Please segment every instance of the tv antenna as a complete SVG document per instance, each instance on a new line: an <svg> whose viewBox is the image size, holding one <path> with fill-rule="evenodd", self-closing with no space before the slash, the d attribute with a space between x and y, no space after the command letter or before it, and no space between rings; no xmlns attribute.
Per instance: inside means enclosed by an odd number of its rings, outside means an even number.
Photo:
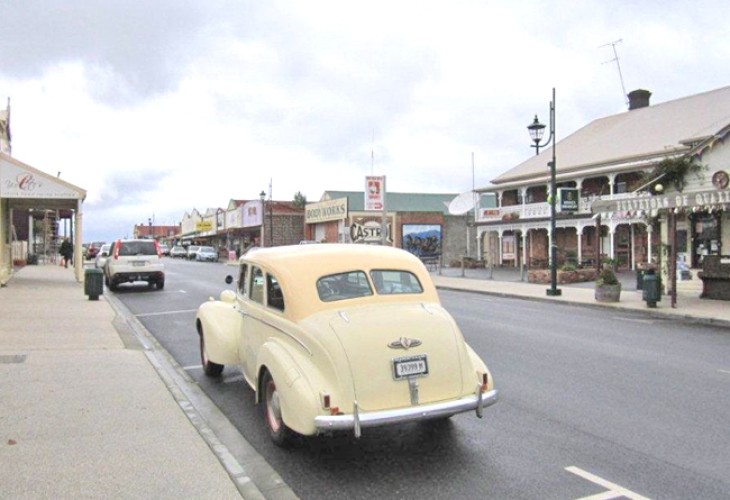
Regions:
<svg viewBox="0 0 730 500"><path fill-rule="evenodd" d="M621 85L625 104L626 104L628 108L629 102L627 94L625 87L620 65L619 59L616 48L616 45L622 42L622 39L618 39L618 40L605 44L599 47L600 48L606 47L610 45L613 51L614 58L603 63L604 64L615 62L618 70Z"/></svg>

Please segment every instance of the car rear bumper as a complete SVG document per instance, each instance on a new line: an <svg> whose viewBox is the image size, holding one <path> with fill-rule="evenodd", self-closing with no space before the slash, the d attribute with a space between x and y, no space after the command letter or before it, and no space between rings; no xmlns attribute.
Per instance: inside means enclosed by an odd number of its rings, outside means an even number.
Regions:
<svg viewBox="0 0 730 500"><path fill-rule="evenodd" d="M113 275L110 281L114 284L126 283L138 281L157 282L164 282L164 272L157 271L155 272L147 272L139 271L141 272L117 273Z"/></svg>
<svg viewBox="0 0 730 500"><path fill-rule="evenodd" d="M473 395L456 400L397 409L373 412L360 413L357 408L357 403L354 404L354 410L352 414L315 417L315 427L319 433L341 430L354 430L356 436L360 437L360 427L374 427L407 422L443 418L449 417L456 414L475 410L477 416L481 418L482 409L496 403L498 399L498 391L494 389L485 393L478 391Z"/></svg>

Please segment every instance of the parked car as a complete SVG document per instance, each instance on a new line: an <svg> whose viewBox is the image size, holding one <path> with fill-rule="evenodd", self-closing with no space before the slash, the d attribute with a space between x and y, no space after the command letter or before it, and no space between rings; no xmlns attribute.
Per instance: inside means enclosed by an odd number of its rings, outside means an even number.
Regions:
<svg viewBox="0 0 730 500"><path fill-rule="evenodd" d="M168 245L163 243L160 243L159 246L161 255L169 256L170 254L170 249Z"/></svg>
<svg viewBox="0 0 730 500"><path fill-rule="evenodd" d="M206 246L200 246L195 255L195 259L198 261L204 261L217 262L219 259L219 255L217 251L214 247Z"/></svg>
<svg viewBox="0 0 730 500"><path fill-rule="evenodd" d="M346 430L359 437L364 428L433 419L442 420L463 412L473 412L481 418L483 409L497 401L498 394L487 366L466 343L455 321L441 305L428 272L418 258L403 250L383 246L332 244L324 245L295 245L251 250L239 259L236 289L227 290L199 307L196 318L203 372L210 377L220 376L226 365L236 365L255 394L255 402L262 403L264 419L273 442L284 447L295 434L310 435Z"/></svg>
<svg viewBox="0 0 730 500"><path fill-rule="evenodd" d="M89 260L95 260L99 252L101 247L105 242L91 242L87 248L86 253L86 258Z"/></svg>
<svg viewBox="0 0 730 500"><path fill-rule="evenodd" d="M131 283L141 281L146 281L150 287L155 286L159 290L164 288L165 280L164 265L161 258L157 241L146 239L138 239L134 240L118 240L113 245L109 256L104 267L106 285L112 291L116 291L119 285L123 283Z"/></svg>
<svg viewBox="0 0 730 500"><path fill-rule="evenodd" d="M171 248L169 254L172 258L187 258L187 250L182 246L176 245Z"/></svg>
<svg viewBox="0 0 730 500"><path fill-rule="evenodd" d="M187 252L186 257L189 260L193 260L196 258L196 254L200 246L199 246L192 245L187 248Z"/></svg>
<svg viewBox="0 0 730 500"><path fill-rule="evenodd" d="M111 246L110 244L105 244L100 247L99 253L98 251L95 261L95 267L99 269L103 269L110 252Z"/></svg>

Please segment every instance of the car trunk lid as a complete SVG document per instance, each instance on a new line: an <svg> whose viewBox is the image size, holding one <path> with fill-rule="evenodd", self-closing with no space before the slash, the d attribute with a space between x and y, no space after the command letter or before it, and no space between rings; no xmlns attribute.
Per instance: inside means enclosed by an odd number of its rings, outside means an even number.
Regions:
<svg viewBox="0 0 730 500"><path fill-rule="evenodd" d="M359 407L366 412L433 402L458 397L462 392L462 371L458 341L460 337L448 315L439 307L419 303L407 304L400 303L372 308L342 310L330 323L348 358L355 394Z"/></svg>

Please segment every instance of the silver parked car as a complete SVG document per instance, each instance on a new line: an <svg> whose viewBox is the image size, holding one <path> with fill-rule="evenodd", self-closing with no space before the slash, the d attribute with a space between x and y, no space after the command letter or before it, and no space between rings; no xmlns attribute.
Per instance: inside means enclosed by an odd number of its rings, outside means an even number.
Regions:
<svg viewBox="0 0 730 500"><path fill-rule="evenodd" d="M213 247L207 246L200 246L195 255L195 261L206 261L217 262L219 257L217 250Z"/></svg>

